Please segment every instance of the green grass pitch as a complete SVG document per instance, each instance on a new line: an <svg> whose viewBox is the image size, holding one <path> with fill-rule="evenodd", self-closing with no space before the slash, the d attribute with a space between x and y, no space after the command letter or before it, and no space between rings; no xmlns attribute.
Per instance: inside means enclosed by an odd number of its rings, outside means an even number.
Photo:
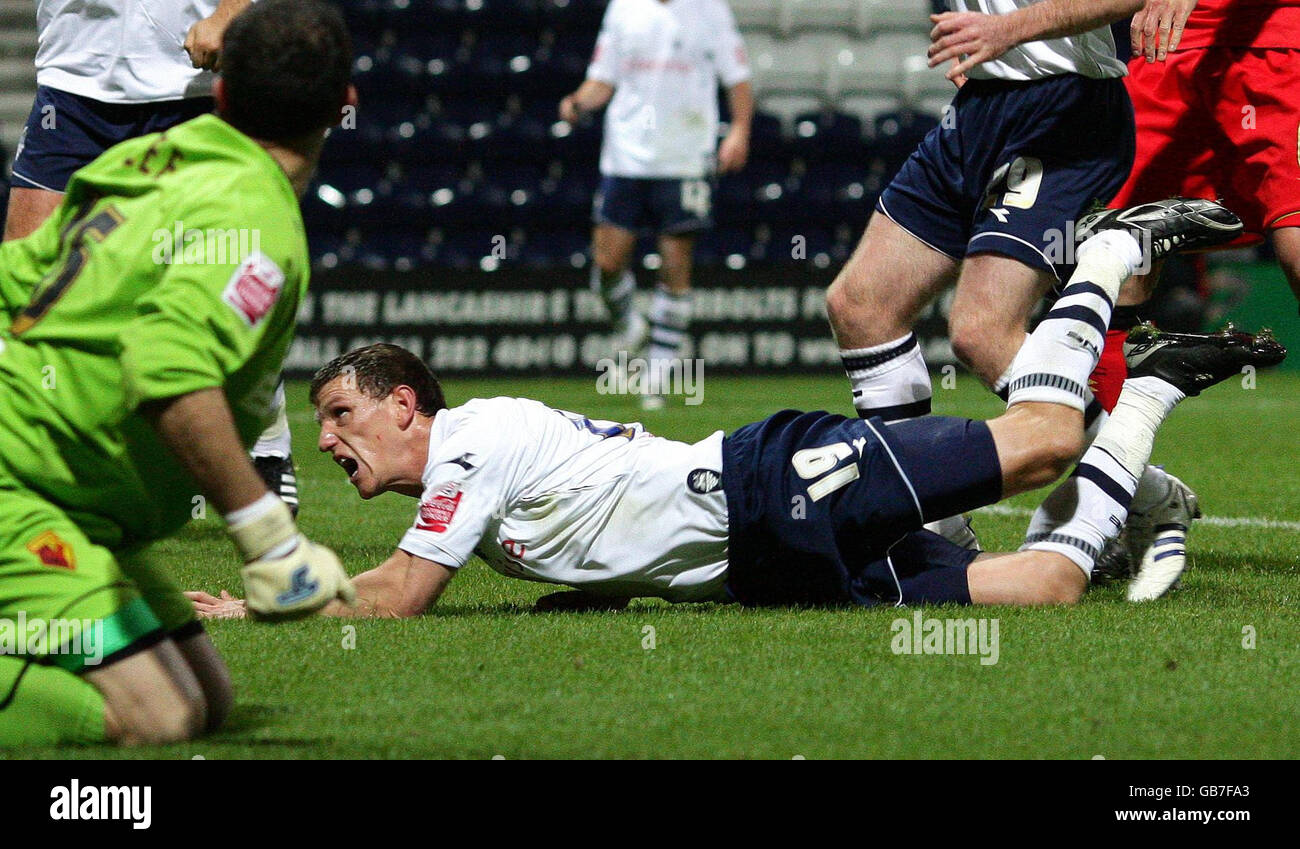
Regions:
<svg viewBox="0 0 1300 849"><path fill-rule="evenodd" d="M226 730L201 741L159 749L27 749L8 754L35 757L292 758L1075 758L1300 757L1300 727L1294 717L1300 663L1300 486L1294 412L1300 408L1300 374L1262 374L1253 390L1232 381L1182 405L1160 435L1155 457L1196 488L1210 520L1199 523L1190 540L1192 566L1174 595L1144 606L1127 604L1119 586L1096 589L1076 609L929 609L926 616L997 618L1000 659L990 666L969 655L904 655L891 652L891 623L911 610L762 610L639 602L620 614L533 614L529 606L551 587L506 579L476 561L464 570L431 615L407 621L314 620L271 627L242 621L209 624L237 684L237 706ZM761 418L783 406L848 411L844 378L708 378L703 405L642 416L631 398L596 395L591 380L495 380L447 385L453 404L478 395L519 394L602 418L643 421L657 434L690 440ZM363 504L337 468L314 450L315 431L301 384L290 391L304 507L301 525L310 536L335 548L354 574L386 558L411 519L416 502L392 494ZM205 521L163 544L185 586L239 592L236 558L217 521ZM1016 548L1035 498L1025 495L996 512L979 514L976 527L988 549ZM995 416L999 405L970 379L936 390L938 413Z"/></svg>

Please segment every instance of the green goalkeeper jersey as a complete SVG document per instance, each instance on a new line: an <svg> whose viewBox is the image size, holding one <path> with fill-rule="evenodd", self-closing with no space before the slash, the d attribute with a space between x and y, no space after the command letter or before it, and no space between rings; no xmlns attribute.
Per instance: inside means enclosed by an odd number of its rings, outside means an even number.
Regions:
<svg viewBox="0 0 1300 849"><path fill-rule="evenodd" d="M62 205L34 234L0 247L0 486L21 486L62 507L94 542L117 549L165 536L202 511L198 487L167 450L139 410L143 403L223 386L242 439L249 446L267 424L271 400L308 280L309 262L297 197L281 168L261 146L214 115L115 146L72 176Z"/></svg>

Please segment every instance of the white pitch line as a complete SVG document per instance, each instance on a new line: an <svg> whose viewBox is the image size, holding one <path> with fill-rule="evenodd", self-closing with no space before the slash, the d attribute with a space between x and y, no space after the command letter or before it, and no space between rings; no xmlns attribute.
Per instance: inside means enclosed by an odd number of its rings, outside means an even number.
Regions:
<svg viewBox="0 0 1300 849"><path fill-rule="evenodd" d="M1231 517L1205 516L1196 521L1212 526L1235 528L1245 527L1300 532L1300 521L1266 519L1257 517ZM1004 505L993 505L981 508L979 512L996 515L1027 518L1034 512L1027 508L1015 507Z"/></svg>

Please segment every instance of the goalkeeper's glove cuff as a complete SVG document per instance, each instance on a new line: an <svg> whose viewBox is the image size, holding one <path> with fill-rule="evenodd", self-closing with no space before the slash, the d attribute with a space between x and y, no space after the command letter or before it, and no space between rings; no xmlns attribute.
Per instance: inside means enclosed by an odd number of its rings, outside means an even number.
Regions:
<svg viewBox="0 0 1300 849"><path fill-rule="evenodd" d="M252 504L226 515L228 532L246 563L262 559L274 559L284 557L293 551L298 545L298 530L289 507L277 496L268 492Z"/></svg>

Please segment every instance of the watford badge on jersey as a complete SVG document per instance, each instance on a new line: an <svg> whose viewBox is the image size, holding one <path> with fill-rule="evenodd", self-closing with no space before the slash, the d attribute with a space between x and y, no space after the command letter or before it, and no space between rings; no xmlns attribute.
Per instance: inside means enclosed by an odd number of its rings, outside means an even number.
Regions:
<svg viewBox="0 0 1300 849"><path fill-rule="evenodd" d="M26 548L39 559L43 565L56 568L75 569L75 556L71 546L52 531L44 531L26 544Z"/></svg>

